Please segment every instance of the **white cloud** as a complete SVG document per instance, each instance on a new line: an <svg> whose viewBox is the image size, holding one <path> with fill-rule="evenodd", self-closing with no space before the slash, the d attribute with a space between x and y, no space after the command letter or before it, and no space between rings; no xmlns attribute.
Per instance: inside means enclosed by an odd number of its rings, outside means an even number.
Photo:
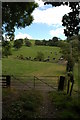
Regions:
<svg viewBox="0 0 80 120"><path fill-rule="evenodd" d="M54 7L48 8L44 10L42 10L38 8L35 9L32 14L34 16L34 20L33 23L44 23L50 25L57 24L61 25L62 23L61 24L62 17L63 15L69 13L70 12L70 8L67 6L60 6L58 7Z"/></svg>
<svg viewBox="0 0 80 120"><path fill-rule="evenodd" d="M38 3L39 7L43 7L44 6L44 2L41 0L35 0L36 3Z"/></svg>
<svg viewBox="0 0 80 120"><path fill-rule="evenodd" d="M39 3L39 8L37 8L33 11L32 16L33 14L34 19L33 23L39 23L46 24L52 26L54 27L52 28L56 28L52 30L48 33L53 37L56 36L57 37L61 37L59 38L65 39L66 38L64 34L64 27L62 27L62 21L61 23L62 19L63 16L71 11L70 8L71 7L61 5L61 6L56 7L52 7L49 5L50 6L46 5L48 6L45 5L44 7L43 3L41 6ZM46 9L41 9L44 8Z"/></svg>
<svg viewBox="0 0 80 120"><path fill-rule="evenodd" d="M15 39L19 39L22 38L23 39L27 37L28 39L32 39L32 38L29 34L25 34L20 32L15 36Z"/></svg>
<svg viewBox="0 0 80 120"><path fill-rule="evenodd" d="M53 38L54 36L64 39L66 38L64 34L64 28L62 27L60 28L56 28L58 29L52 30L51 29L50 34Z"/></svg>

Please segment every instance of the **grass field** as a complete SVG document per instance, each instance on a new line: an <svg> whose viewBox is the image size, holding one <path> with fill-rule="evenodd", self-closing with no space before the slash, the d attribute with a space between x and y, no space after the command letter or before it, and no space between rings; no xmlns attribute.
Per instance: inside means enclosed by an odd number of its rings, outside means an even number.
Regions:
<svg viewBox="0 0 80 120"><path fill-rule="evenodd" d="M60 52L61 49L58 47L42 46L36 46L35 47L34 42L33 40L31 41L33 45L30 47L23 46L18 50L14 50L16 49L12 48L12 55L7 58L3 58L2 61L2 72L3 74L18 75L26 75L35 76L33 75L38 76L47 76L45 75L49 76L62 75L64 75L66 71L66 66L61 64L58 64L57 62L60 57L62 54ZM47 62L31 61L25 60L21 60L17 59L17 56L22 55L25 57L29 57L33 58L36 57L38 51L40 51L44 53L45 58L47 58L49 55L51 60L53 60L51 59L55 57L56 59L53 63ZM77 82L78 79L78 70L77 65L75 65L74 71L74 75ZM57 55L55 53L56 51ZM51 53L52 50L52 55Z"/></svg>
<svg viewBox="0 0 80 120"><path fill-rule="evenodd" d="M56 63L60 57L61 56L60 49L59 47L42 46L36 46L34 45L34 41L31 41L33 45L31 47L23 46L18 50L14 50L16 49L12 48L12 55L7 58L3 58L2 61L2 70L3 74L21 75L45 75L43 76L48 75L52 76L55 75L63 75L65 72L65 66L63 65L59 65L61 64ZM31 61L25 60L19 60L17 57L17 56L22 55L24 56L22 57L32 57L30 58L34 59L39 51L43 52L44 56L44 59L48 58L49 55L50 57L50 61L52 61L52 58L56 58L54 62L53 60L53 63L47 62Z"/></svg>
<svg viewBox="0 0 80 120"><path fill-rule="evenodd" d="M31 57L32 59L36 57L37 56L37 52L40 52L41 51L44 55L45 60L47 58L48 58L49 55L51 62L52 60L52 58L56 58L55 62L56 60L57 62L61 55L60 50L60 48L59 47L55 47L45 46L31 46L33 47L22 46L19 50L15 50L13 47L12 51L12 55L13 53L12 57L17 57L15 56L23 55L25 57ZM52 55L51 53L52 51ZM55 55L55 53L56 53L56 54Z"/></svg>
<svg viewBox="0 0 80 120"><path fill-rule="evenodd" d="M65 74L65 67L66 66L55 63L48 63L44 62L32 61L19 60L10 58L4 58L2 62L2 72L3 74L18 75L33 75L34 77L34 75L38 76L39 74L39 76L44 75L42 76L49 75L47 76L61 75Z"/></svg>
<svg viewBox="0 0 80 120"><path fill-rule="evenodd" d="M18 75L27 76L56 76L65 75L66 71L66 66L58 63L59 62L57 62L60 57L62 54L60 53L61 49L58 47L42 46L35 46L34 43L35 41L32 40L31 43L32 41L32 45L31 47L23 46L18 50L14 50L16 49L12 48L12 55L7 58L3 58L2 61L2 74L15 75L13 76L17 75L20 76ZM36 57L37 53L38 52L40 51L44 53L44 57L45 57L44 59L48 58L48 56L50 56L50 60L51 62L44 62L34 61L24 60L20 60L16 57L23 54L23 57L31 57L32 59ZM78 66L79 65L75 64L74 70L75 88L78 89L77 86L80 85L80 81L78 79ZM52 57L53 58L56 58L56 60L52 62ZM52 55L51 53L52 51ZM58 54L55 54L56 53Z"/></svg>
<svg viewBox="0 0 80 120"><path fill-rule="evenodd" d="M77 103L77 92L76 92L78 89L78 83L80 83L78 80L78 66L79 65L75 64L74 71L75 83L73 89L73 93L72 97L71 97L65 93L55 92L53 91L48 93L49 100L48 102L46 97L47 95L45 95L46 98L44 99L43 99L44 97L42 93L44 93L41 91L40 93L36 91L35 90L35 89L30 92L28 91L22 91L22 87L18 92L16 89L3 89L3 119L7 119L11 118L12 120L21 118L22 119L26 118L26 119L31 117L32 118L40 117L40 108L42 108L42 103L44 109L42 109L42 112L45 116L45 109L47 113L45 117L47 117L50 111L49 109L53 107L53 111L52 110L51 114L54 112L56 114L56 118L60 117L61 118L73 118L80 117L79 114L80 108L78 104ZM26 85L26 80L27 82L30 81L32 79L34 86L34 82L32 78L34 76L57 76L66 75L66 65L64 65L60 63L57 62L61 55L59 47L40 46L34 46L34 44L33 40L32 43L33 45L30 47L23 46L18 50L14 50L16 49L12 48L12 55L7 58L2 58L2 73L7 75L20 76L30 76L31 78L30 80L29 78L23 79L21 77L19 82L17 79L18 85L20 81L22 83L25 83L21 85ZM45 60L49 56L50 56L50 60L51 62L44 62L25 60L21 59L21 60L17 58L17 56L22 55L25 57L29 57L33 58L36 57L38 51L40 51L44 53ZM51 85L55 86L56 80L55 77L53 82L52 79L45 79L44 81ZM35 87L39 82L39 86L41 82L36 80L36 82ZM52 58L56 57L55 58L57 59L53 62L52 62ZM15 84L16 80L14 79L13 79ZM50 100L50 107L48 103ZM55 53L56 51L57 55ZM47 92L45 92L46 94L47 94ZM66 93L66 88L65 91ZM52 51L52 55L51 53ZM23 87L24 89L24 86ZM35 109L36 108L38 109ZM47 110L48 108L48 111Z"/></svg>

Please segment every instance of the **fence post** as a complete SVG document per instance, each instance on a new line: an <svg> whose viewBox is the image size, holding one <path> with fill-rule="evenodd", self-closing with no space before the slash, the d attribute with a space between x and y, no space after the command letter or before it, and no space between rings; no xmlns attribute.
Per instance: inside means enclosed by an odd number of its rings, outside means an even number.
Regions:
<svg viewBox="0 0 80 120"><path fill-rule="evenodd" d="M64 89L64 85L65 77L64 76L60 76L60 78L58 88L58 92L59 90L63 91Z"/></svg>
<svg viewBox="0 0 80 120"><path fill-rule="evenodd" d="M11 81L11 76L7 75L6 78L6 86L9 87L10 87Z"/></svg>
<svg viewBox="0 0 80 120"><path fill-rule="evenodd" d="M70 80L68 80L68 84L67 91L67 95L69 92L70 84Z"/></svg>
<svg viewBox="0 0 80 120"><path fill-rule="evenodd" d="M35 75L34 77L34 90L35 88Z"/></svg>
<svg viewBox="0 0 80 120"><path fill-rule="evenodd" d="M72 82L70 93L70 97L71 96L73 87L74 82Z"/></svg>

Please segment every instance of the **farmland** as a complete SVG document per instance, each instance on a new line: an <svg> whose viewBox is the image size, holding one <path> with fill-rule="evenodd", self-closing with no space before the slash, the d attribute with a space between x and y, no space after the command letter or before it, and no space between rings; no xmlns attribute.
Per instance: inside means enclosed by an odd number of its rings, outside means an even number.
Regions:
<svg viewBox="0 0 80 120"><path fill-rule="evenodd" d="M65 75L66 73L66 65L61 63L59 63L59 59L62 55L61 53L61 49L59 47L43 46L35 46L34 43L36 41L32 40L31 39L32 46L30 47L28 47L24 45L18 50L16 50L16 49L12 47L12 55L11 55L7 57L2 58L2 73L6 75L17 75L20 76L18 75L28 76L26 75L31 76L56 76ZM38 52L42 52L44 55L44 59L48 58L49 55L50 60L49 62L37 61L32 60L36 57L37 53ZM75 65L74 72L75 81L79 81L78 80L78 69L77 65ZM21 59L18 58L18 56L22 55L24 59L26 57L31 57L31 60ZM13 41L11 43L13 46ZM55 58L55 60L52 59ZM78 82L74 82L76 83Z"/></svg>
<svg viewBox="0 0 80 120"><path fill-rule="evenodd" d="M48 75L60 75L65 73L65 66L57 63L55 62L58 62L58 58L59 59L61 55L60 50L61 49L57 47L41 46L34 46L34 45L30 47L23 46L18 50L14 50L16 49L12 48L12 55L7 58L3 58L2 63L3 68L2 70L3 74L9 74L18 75L16 74L20 75L18 74L27 75L45 75L43 76ZM50 58L50 62L43 62L37 61L21 60L16 57L22 55L24 57L31 57L31 59L34 59L39 51L43 52L45 60L47 57L48 59L48 55ZM52 58L55 58L55 61L52 61ZM52 55L51 53L52 51Z"/></svg>
<svg viewBox="0 0 80 120"><path fill-rule="evenodd" d="M74 74L75 84L74 84L72 97L70 99L70 96L66 95L66 88L64 92L55 92L54 90L50 92L43 92L36 90L37 86L38 88L37 83L41 89L41 84L43 89L43 90L49 86L44 85L44 83L41 83L41 81L36 80L35 89L34 88L33 90L34 84L33 79L32 82L33 86L31 90L30 91L26 90L26 91L22 89L23 88L25 88L26 85L31 79L28 78L22 79L20 81L13 79L13 82L16 83L16 82L21 85L21 81L23 85L22 87L18 85L21 89L19 90L13 88L11 89L3 89L3 118L11 118L15 119L16 118L18 119L19 117L23 119L26 118L33 118L35 117L40 118L44 118L51 117L49 118L60 117L70 117L74 118L74 116L73 112L75 112L75 117L79 117L79 114L75 111L77 111L77 108L80 109L78 106L77 101L77 96L76 92L78 89L78 66L76 63L74 69ZM29 47L23 45L20 49L16 50L16 49L12 47L11 49L12 53L12 55L5 57L2 58L2 74L9 75L17 76L30 76L34 78L33 76L38 76L36 77L45 76L62 76L66 75L66 64L63 64L63 62L60 62L59 58L62 56L61 51L62 50L58 47L42 46L35 46L33 41L31 41L33 46ZM39 52L42 52L44 55L44 59L47 59L49 55L50 60L45 62L43 61L37 61L33 59L37 56L38 51ZM55 77L53 82L52 79L45 79L44 82L46 82L51 85L56 86L55 84L57 79L55 79ZM25 59L26 57L28 58L28 57L32 58L29 60ZM21 55L23 59L19 59ZM75 104L72 103L74 103L73 98L75 99ZM68 111L71 109L70 114ZM72 107L76 108L76 109L72 109ZM55 58L55 60L52 59ZM62 112L60 110L61 108ZM68 106L70 105L71 107ZM64 109L63 107L64 105ZM67 111L66 109L67 107ZM56 110L57 108L57 112ZM65 113L64 111L65 109Z"/></svg>

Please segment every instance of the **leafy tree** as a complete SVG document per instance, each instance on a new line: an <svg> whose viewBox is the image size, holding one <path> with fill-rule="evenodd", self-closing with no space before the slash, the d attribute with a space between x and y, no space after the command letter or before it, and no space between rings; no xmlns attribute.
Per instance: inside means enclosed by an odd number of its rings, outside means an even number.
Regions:
<svg viewBox="0 0 80 120"><path fill-rule="evenodd" d="M52 44L53 46L57 46L58 44L58 38L57 37L53 37L52 40Z"/></svg>
<svg viewBox="0 0 80 120"><path fill-rule="evenodd" d="M30 25L31 24L33 20L33 16L31 15L33 11L37 6L38 8L38 4L34 2L3 2L2 5L2 27L3 33L5 33L11 38L13 35L14 37L15 27L20 28L25 28L25 27Z"/></svg>
<svg viewBox="0 0 80 120"><path fill-rule="evenodd" d="M52 40L50 38L49 41L48 40L47 45L52 46L53 46Z"/></svg>
<svg viewBox="0 0 80 120"><path fill-rule="evenodd" d="M23 46L23 39L18 39L21 43Z"/></svg>
<svg viewBox="0 0 80 120"><path fill-rule="evenodd" d="M2 41L4 41L4 37L2 35Z"/></svg>
<svg viewBox="0 0 80 120"><path fill-rule="evenodd" d="M29 47L32 45L30 41L29 40L25 40L25 45Z"/></svg>
<svg viewBox="0 0 80 120"><path fill-rule="evenodd" d="M68 54L69 56L71 52L70 48L70 44L66 42L62 42L61 46L59 47L61 47L61 51L65 59L67 60L68 56Z"/></svg>
<svg viewBox="0 0 80 120"><path fill-rule="evenodd" d="M64 30L65 36L70 37L77 34L78 36L79 31L79 27L78 26L80 21L79 14L79 2L46 2L43 4L52 4L50 5L57 7L55 6L65 5L69 5L67 6L71 7L72 11L69 13L64 15L62 19L62 23L64 24L61 24L67 28L65 29Z"/></svg>
<svg viewBox="0 0 80 120"><path fill-rule="evenodd" d="M2 56L6 56L7 57L12 54L11 51L11 45L9 41L2 41Z"/></svg>
<svg viewBox="0 0 80 120"><path fill-rule="evenodd" d="M80 33L78 36L78 50L80 51ZM80 52L78 53L80 54ZM80 55L79 55L79 56L80 56Z"/></svg>
<svg viewBox="0 0 80 120"><path fill-rule="evenodd" d="M64 43L64 40L59 40L57 44L58 47L62 47Z"/></svg>
<svg viewBox="0 0 80 120"><path fill-rule="evenodd" d="M22 44L22 41L18 39L19 40L15 40L14 43L13 47L17 49L21 48Z"/></svg>
<svg viewBox="0 0 80 120"><path fill-rule="evenodd" d="M68 72L72 71L73 72L74 65L75 61L74 63L74 58L69 55L68 54L67 62L68 60L67 64L67 68L66 66L67 73Z"/></svg>
<svg viewBox="0 0 80 120"><path fill-rule="evenodd" d="M58 38L56 37L51 38L53 39L49 39L49 42L48 40L47 45L52 46L57 46L58 44Z"/></svg>
<svg viewBox="0 0 80 120"><path fill-rule="evenodd" d="M42 40L42 45L46 46L47 44L46 45L47 41L45 40L46 39Z"/></svg>
<svg viewBox="0 0 80 120"><path fill-rule="evenodd" d="M46 2L43 4L52 4L50 5L57 7L55 6L65 5L69 5L67 6L71 7L72 11L67 14L64 15L62 19L62 23L64 23L62 25L67 29L64 29L64 33L66 37L67 35L67 39L68 38L74 35L78 35L79 33L79 31L80 27L78 27L80 20L79 14L79 10L80 6L79 7L79 2ZM73 65L72 55L71 55L68 60L67 68L68 70L68 66L70 69L71 70L73 70L73 67L74 63ZM69 66L70 65L70 68Z"/></svg>
<svg viewBox="0 0 80 120"><path fill-rule="evenodd" d="M59 45L61 48L62 53L65 59L67 60L69 54L70 55L71 54L75 61L76 62L78 62L79 58L78 59L79 53L79 48L78 50L79 45L80 45L78 40L78 36L75 36L71 37L71 38L68 43L67 41L66 41L59 44Z"/></svg>
<svg viewBox="0 0 80 120"><path fill-rule="evenodd" d="M39 40L35 40L35 45L42 45L42 42Z"/></svg>
<svg viewBox="0 0 80 120"><path fill-rule="evenodd" d="M41 52L37 52L37 57L36 55L37 60L42 61L44 60L44 54L40 51Z"/></svg>
<svg viewBox="0 0 80 120"><path fill-rule="evenodd" d="M54 37L53 36L52 41L57 42L58 42L58 38L56 37Z"/></svg>

